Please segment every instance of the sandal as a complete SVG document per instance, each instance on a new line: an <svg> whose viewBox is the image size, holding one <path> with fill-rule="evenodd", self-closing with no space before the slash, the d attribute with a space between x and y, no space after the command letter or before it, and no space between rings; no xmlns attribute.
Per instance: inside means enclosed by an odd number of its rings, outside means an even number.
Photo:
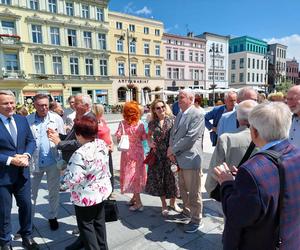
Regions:
<svg viewBox="0 0 300 250"><path fill-rule="evenodd" d="M129 202L128 200L126 204L129 206L133 206L135 203L134 199L132 198Z"/></svg>
<svg viewBox="0 0 300 250"><path fill-rule="evenodd" d="M137 211L142 212L144 208L142 204L138 205L136 204L129 207L130 212L131 211Z"/></svg>
<svg viewBox="0 0 300 250"><path fill-rule="evenodd" d="M184 210L181 208L176 204L173 205L175 206L171 206L171 204L169 207L176 212L180 213Z"/></svg>
<svg viewBox="0 0 300 250"><path fill-rule="evenodd" d="M169 214L169 210L167 209L163 209L161 213L163 217L167 217Z"/></svg>

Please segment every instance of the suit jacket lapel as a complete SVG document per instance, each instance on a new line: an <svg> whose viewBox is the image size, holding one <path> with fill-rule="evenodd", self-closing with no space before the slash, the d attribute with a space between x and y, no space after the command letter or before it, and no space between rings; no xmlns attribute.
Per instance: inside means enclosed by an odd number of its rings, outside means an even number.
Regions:
<svg viewBox="0 0 300 250"><path fill-rule="evenodd" d="M178 112L180 113L176 116L174 127L175 125L175 129L174 133L175 135L178 130L179 128L179 123L181 119L182 115L182 112Z"/></svg>
<svg viewBox="0 0 300 250"><path fill-rule="evenodd" d="M3 131L5 136L11 144L15 147L16 147L12 138L12 137L7 129L4 124L1 118L0 121L1 127Z"/></svg>

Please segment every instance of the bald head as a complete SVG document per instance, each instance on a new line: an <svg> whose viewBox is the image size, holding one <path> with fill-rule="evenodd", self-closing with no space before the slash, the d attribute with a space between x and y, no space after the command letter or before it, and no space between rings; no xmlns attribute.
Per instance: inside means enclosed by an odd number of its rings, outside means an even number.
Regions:
<svg viewBox="0 0 300 250"><path fill-rule="evenodd" d="M296 114L296 115L300 116L300 85L296 85L292 87L291 87L288 92L287 95L287 104L289 107L292 113Z"/></svg>
<svg viewBox="0 0 300 250"><path fill-rule="evenodd" d="M239 103L246 100L252 100L257 101L257 91L251 87L245 87L241 89L238 93L237 102Z"/></svg>

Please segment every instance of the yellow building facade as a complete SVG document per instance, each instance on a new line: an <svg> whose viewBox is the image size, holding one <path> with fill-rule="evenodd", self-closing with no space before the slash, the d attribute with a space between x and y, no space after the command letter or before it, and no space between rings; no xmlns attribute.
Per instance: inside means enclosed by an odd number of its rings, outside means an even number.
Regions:
<svg viewBox="0 0 300 250"><path fill-rule="evenodd" d="M117 12L109 11L108 15L109 19L109 44L110 55L109 60L110 78L112 81L113 103L120 104L124 103L127 99L135 100L141 103L143 100L147 103L154 97L149 94L152 91L164 88L164 70L163 63L164 63L162 38L163 32L163 23L157 20L142 18Z"/></svg>
<svg viewBox="0 0 300 250"><path fill-rule="evenodd" d="M68 96L80 93L86 93L92 96L93 102L113 104L113 97L112 82L109 78L108 60L109 62L108 39L109 24L108 17L107 0L86 0L82 1L52 0L39 1L35 0L4 0L0 4L0 89L13 89L19 103L31 102L34 95L38 93L46 93L51 95L57 100L65 104Z"/></svg>

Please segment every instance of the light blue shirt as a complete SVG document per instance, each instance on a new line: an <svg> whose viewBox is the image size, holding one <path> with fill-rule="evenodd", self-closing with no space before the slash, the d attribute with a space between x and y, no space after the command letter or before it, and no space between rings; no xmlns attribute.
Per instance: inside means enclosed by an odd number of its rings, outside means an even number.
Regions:
<svg viewBox="0 0 300 250"><path fill-rule="evenodd" d="M261 151L266 150L278 144L284 140L274 140L276 141L272 141L266 144L262 147L258 150Z"/></svg>
<svg viewBox="0 0 300 250"><path fill-rule="evenodd" d="M225 113L224 113L219 121L217 131L218 137L225 133L233 133L238 132L237 123L237 114L236 110L233 110L233 111Z"/></svg>
<svg viewBox="0 0 300 250"><path fill-rule="evenodd" d="M300 147L300 118L297 116L293 116L293 118L291 126L289 133L289 142L295 146L296 148Z"/></svg>
<svg viewBox="0 0 300 250"><path fill-rule="evenodd" d="M44 119L37 116L37 113L35 116L36 136L37 134L36 143L39 148L39 167L42 168L49 167L57 163L54 155L52 153L50 146L50 142L47 135L47 130L50 126L48 125L50 124L49 113Z"/></svg>

